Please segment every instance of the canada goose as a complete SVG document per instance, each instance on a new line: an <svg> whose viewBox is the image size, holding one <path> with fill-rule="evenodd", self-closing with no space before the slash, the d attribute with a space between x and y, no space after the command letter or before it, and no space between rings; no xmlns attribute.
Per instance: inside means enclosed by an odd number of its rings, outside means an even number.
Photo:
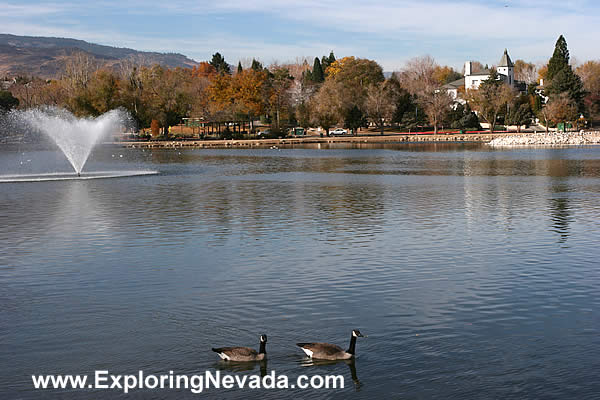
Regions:
<svg viewBox="0 0 600 400"><path fill-rule="evenodd" d="M306 354L308 356L315 359L334 360L341 360L353 358L355 354L356 340L357 337L366 337L357 329L352 331L349 349L345 351L340 347L336 345L327 343L297 343L297 346L301 347Z"/></svg>
<svg viewBox="0 0 600 400"><path fill-rule="evenodd" d="M265 359L266 355L266 351L267 335L260 335L260 347L258 352L252 348L246 347L232 347L212 348L212 351L216 352L223 360L230 361L246 362L251 361L260 361Z"/></svg>

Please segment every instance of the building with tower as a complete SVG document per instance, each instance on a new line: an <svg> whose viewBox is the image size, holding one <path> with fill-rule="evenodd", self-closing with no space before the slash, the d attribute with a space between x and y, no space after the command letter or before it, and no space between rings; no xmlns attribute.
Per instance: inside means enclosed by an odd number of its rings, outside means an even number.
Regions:
<svg viewBox="0 0 600 400"><path fill-rule="evenodd" d="M491 69L485 69L478 71L473 71L473 62L468 60L465 64L464 73L464 78L459 79L444 86L444 87L453 98L458 99L459 95L459 92L469 89L477 89L481 83L489 78L491 73ZM523 88L524 84L515 80L514 71L514 65L506 48L496 69L499 79L501 79L509 85L519 90L527 90Z"/></svg>

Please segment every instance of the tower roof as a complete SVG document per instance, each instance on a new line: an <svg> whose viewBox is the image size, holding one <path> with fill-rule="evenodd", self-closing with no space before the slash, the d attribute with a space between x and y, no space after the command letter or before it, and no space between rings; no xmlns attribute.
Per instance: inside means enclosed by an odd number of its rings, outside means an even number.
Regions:
<svg viewBox="0 0 600 400"><path fill-rule="evenodd" d="M513 67L514 65L508 53L507 49L505 49L504 53L499 63L498 67Z"/></svg>

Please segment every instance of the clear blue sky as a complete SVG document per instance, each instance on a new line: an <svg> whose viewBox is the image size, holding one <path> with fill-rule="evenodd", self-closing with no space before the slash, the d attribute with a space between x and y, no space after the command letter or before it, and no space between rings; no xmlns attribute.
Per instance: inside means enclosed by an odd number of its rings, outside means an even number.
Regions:
<svg viewBox="0 0 600 400"><path fill-rule="evenodd" d="M351 55L375 59L388 71L400 69L407 59L426 54L433 56L438 62L460 68L465 60L476 60L491 64L498 62L506 46L513 58L535 62L544 61L551 56L556 39L561 34L565 35L572 54L579 62L600 57L600 1L487 0L450 1L428 0L375 1L335 0L223 0L219 1L137 0L60 1L0 0L0 32L22 35L71 37L102 44L153 51L182 53L198 61L207 60L216 50L222 53L230 64L256 56L264 63L293 61L298 56L315 57L334 51L338 57Z"/></svg>

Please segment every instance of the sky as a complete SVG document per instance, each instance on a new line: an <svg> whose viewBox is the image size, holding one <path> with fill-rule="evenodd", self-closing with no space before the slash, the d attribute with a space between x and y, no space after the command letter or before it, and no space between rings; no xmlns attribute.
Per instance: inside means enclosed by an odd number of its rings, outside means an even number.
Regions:
<svg viewBox="0 0 600 400"><path fill-rule="evenodd" d="M545 62L552 54L555 42L561 33L566 37L572 57L581 62L600 57L600 2L585 0L544 1L540 0L480 0L458 1L423 0L381 0L367 1L345 0L223 0L219 1L157 0L38 1L32 0L0 1L0 32L19 35L69 37L106 45L133 48L137 50L181 53L198 61L208 60L218 50L231 65L254 57L266 64L294 61L299 57L323 56L333 50L336 57L351 56L374 59L387 71L399 70L408 59L429 54L439 63L460 69L466 60L472 60L492 65L499 61L506 47L512 59L523 59L530 62Z"/></svg>

